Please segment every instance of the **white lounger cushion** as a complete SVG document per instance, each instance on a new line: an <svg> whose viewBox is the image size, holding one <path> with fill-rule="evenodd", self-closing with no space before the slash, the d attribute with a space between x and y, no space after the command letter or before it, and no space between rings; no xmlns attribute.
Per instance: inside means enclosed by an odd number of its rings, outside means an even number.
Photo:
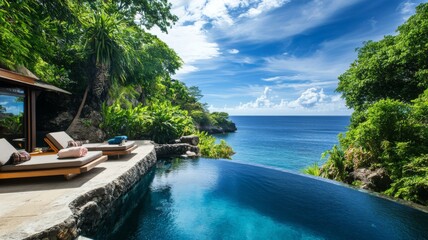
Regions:
<svg viewBox="0 0 428 240"><path fill-rule="evenodd" d="M128 149L135 145L135 141L128 141L127 143L126 141L123 145L103 143L83 144L83 146L87 148L90 151L123 151Z"/></svg>
<svg viewBox="0 0 428 240"><path fill-rule="evenodd" d="M113 144L113 145L106 143L95 143L83 144L83 146L87 148L90 151L124 151L134 146L135 145L135 141L127 141L129 142L125 142L123 145ZM49 133L47 134L47 138L60 150L68 147L68 142L70 141L74 141L66 132L62 131L63 132L55 132Z"/></svg>
<svg viewBox="0 0 428 240"><path fill-rule="evenodd" d="M32 156L31 160L25 162L20 164L14 165L5 165L0 168L1 171L17 171L34 170L51 169L60 168L75 167L79 167L84 165L102 156L102 151L91 151L93 152L88 152L86 156L78 158L57 159L59 158L56 154L48 155L36 156Z"/></svg>
<svg viewBox="0 0 428 240"><path fill-rule="evenodd" d="M0 141L0 166L1 166L7 163L9 160L12 154L13 153L18 151L6 140L7 139L1 138Z"/></svg>
<svg viewBox="0 0 428 240"><path fill-rule="evenodd" d="M68 147L68 142L70 141L74 141L66 132L62 131L60 132L55 132L49 133L47 134L47 138L60 150Z"/></svg>

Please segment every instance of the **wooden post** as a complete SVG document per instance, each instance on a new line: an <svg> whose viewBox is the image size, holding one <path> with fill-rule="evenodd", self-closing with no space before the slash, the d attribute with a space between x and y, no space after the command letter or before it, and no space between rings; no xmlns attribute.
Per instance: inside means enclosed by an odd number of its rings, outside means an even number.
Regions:
<svg viewBox="0 0 428 240"><path fill-rule="evenodd" d="M30 152L34 151L33 150L36 146L36 91L29 88L27 88L26 91L26 104L25 108L26 114L25 113L27 122L25 123L26 129L25 128L26 134L26 150Z"/></svg>

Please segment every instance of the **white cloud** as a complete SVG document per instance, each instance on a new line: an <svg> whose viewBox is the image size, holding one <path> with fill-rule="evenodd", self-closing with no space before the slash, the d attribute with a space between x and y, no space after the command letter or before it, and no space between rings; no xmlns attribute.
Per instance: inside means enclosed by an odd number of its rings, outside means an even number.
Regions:
<svg viewBox="0 0 428 240"><path fill-rule="evenodd" d="M155 29L151 30L151 33L158 36L161 40L168 44L168 46L175 50L179 56L183 59L185 66L177 72L182 74L187 73L194 71L198 69L194 64L202 60L207 60L212 59L218 57L221 53L218 44L214 42L209 40L202 28L203 22L198 22L193 25L177 26L169 30L169 34L162 33L159 29Z"/></svg>
<svg viewBox="0 0 428 240"><path fill-rule="evenodd" d="M309 108L313 107L317 104L323 103L327 102L331 100L331 98L324 94L324 90L323 89L319 90L316 88L309 88L303 92L299 98L289 103L288 104L289 107L300 107Z"/></svg>
<svg viewBox="0 0 428 240"><path fill-rule="evenodd" d="M233 54L238 54L239 52L239 50L237 49L230 49L229 48L228 53Z"/></svg>
<svg viewBox="0 0 428 240"><path fill-rule="evenodd" d="M243 104L240 105L239 108L245 108L243 109L250 108L269 108L275 105L270 100L269 94L272 90L268 87L265 87L265 88L261 96L259 97L254 101L253 101Z"/></svg>
<svg viewBox="0 0 428 240"><path fill-rule="evenodd" d="M404 1L401 5L400 3L399 10L402 15L403 15L403 19L406 20L412 15L415 13L415 8L417 4L411 1L407 0L408 1Z"/></svg>
<svg viewBox="0 0 428 240"><path fill-rule="evenodd" d="M296 100L288 101L282 98L279 102L274 100L277 96L272 97L271 94L273 91L271 87L265 87L261 95L254 100L246 103L241 103L237 106L231 107L226 106L221 108L210 106L210 111L225 111L232 115L327 115L331 114L342 115L348 115L352 113L352 111L346 107L344 102L340 97L340 95L327 95L322 88L311 88L304 90Z"/></svg>
<svg viewBox="0 0 428 240"><path fill-rule="evenodd" d="M289 9L284 8L279 12L274 12L268 15L259 13L257 18L243 18L232 27L226 27L222 30L222 34L227 36L235 41L249 41L260 42L273 41L282 39L299 34L309 29L323 24L330 20L330 17L342 9L362 0L350 0L346 1L340 0L327 0L323 1L319 0L314 0ZM281 2L283 5L289 1L269 1L272 2ZM282 5L269 5L272 6L281 7ZM256 10L253 14L257 14Z"/></svg>
<svg viewBox="0 0 428 240"><path fill-rule="evenodd" d="M258 3L256 7L254 7L250 8L247 12L242 14L239 16L240 18L244 17L253 18L263 13L282 6L283 5L291 1L289 0L262 0L262 1Z"/></svg>
<svg viewBox="0 0 428 240"><path fill-rule="evenodd" d="M284 79L282 78L285 76L276 76L274 77L266 78L262 78L263 81L270 82L280 81Z"/></svg>

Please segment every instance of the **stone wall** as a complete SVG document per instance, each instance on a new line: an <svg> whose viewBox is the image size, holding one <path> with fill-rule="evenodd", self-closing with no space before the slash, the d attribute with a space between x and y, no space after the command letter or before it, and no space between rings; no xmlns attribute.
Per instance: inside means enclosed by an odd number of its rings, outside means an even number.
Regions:
<svg viewBox="0 0 428 240"><path fill-rule="evenodd" d="M191 145L192 144L182 143L178 143L174 144L163 144L155 145L155 147L156 153L158 158L165 157L174 157L178 156L185 155L188 151L193 152L197 155L199 154L199 147Z"/></svg>
<svg viewBox="0 0 428 240"><path fill-rule="evenodd" d="M130 190L151 168L157 161L155 150L153 150L146 156L129 170L114 181L107 184L103 187L90 191L78 197L70 204L70 208L73 214L64 222L32 236L26 239L74 239L81 235L93 235L99 225L112 209L119 198Z"/></svg>

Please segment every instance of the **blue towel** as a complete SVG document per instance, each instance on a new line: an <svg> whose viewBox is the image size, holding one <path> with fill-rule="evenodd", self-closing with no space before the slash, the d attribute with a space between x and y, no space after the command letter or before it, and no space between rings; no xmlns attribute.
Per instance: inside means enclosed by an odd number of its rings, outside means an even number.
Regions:
<svg viewBox="0 0 428 240"><path fill-rule="evenodd" d="M127 141L127 138L129 137L125 136L116 136L113 138L108 140L108 144L120 144L124 141Z"/></svg>
<svg viewBox="0 0 428 240"><path fill-rule="evenodd" d="M127 141L128 137L124 135L122 136L115 136L114 139L118 139Z"/></svg>
<svg viewBox="0 0 428 240"><path fill-rule="evenodd" d="M122 140L121 139L117 139L113 138L114 139L109 139L108 142L108 144L118 144L122 143Z"/></svg>

